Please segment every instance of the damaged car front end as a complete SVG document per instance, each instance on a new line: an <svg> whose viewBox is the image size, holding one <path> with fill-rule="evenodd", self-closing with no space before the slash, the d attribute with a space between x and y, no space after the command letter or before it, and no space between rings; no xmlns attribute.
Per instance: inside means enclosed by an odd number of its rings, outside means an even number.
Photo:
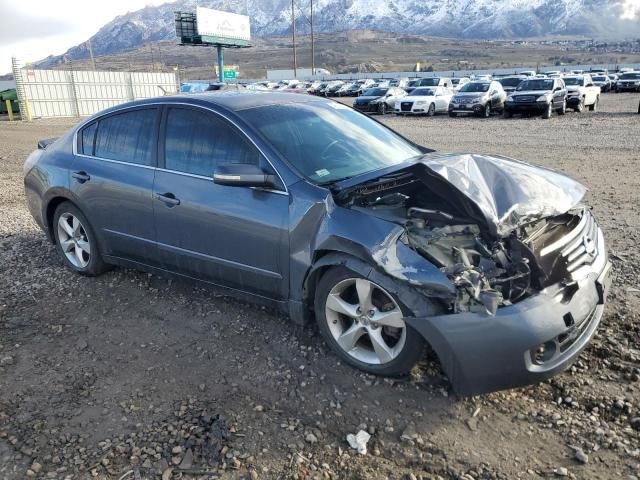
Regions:
<svg viewBox="0 0 640 480"><path fill-rule="evenodd" d="M449 294L437 299L443 310L435 315L405 317L406 322L421 334L436 352L451 383L459 394L476 394L533 383L549 377L568 367L594 334L601 318L610 278L610 266L602 233L589 209L580 204L586 189L562 174L505 158L476 155L459 155L430 153L406 168L354 185L352 181L334 187L334 196L338 204L374 215L398 225L394 239L372 255L380 267L400 280L411 281L405 272L412 269L398 258L398 245L412 250L443 273L454 287ZM414 283L414 289L419 292L422 285Z"/></svg>

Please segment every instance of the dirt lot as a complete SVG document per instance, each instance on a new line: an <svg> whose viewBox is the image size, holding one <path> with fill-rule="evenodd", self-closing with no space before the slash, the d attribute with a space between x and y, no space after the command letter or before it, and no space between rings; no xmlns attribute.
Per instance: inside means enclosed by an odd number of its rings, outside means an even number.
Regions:
<svg viewBox="0 0 640 480"><path fill-rule="evenodd" d="M385 118L386 122L418 142L441 150L498 153L559 169L583 181L591 189L587 198L604 228L614 266L614 283L603 323L596 338L571 370L544 384L465 400L454 397L436 363L426 358L407 380L393 381L364 375L338 362L311 327L299 330L280 315L224 296L219 292L120 268L93 280L67 272L26 211L22 183L22 163L39 138L57 136L74 121L36 121L30 124L0 122L0 478L160 478L239 478L426 479L535 478L634 479L640 476L640 252L640 134L637 95L603 95L600 112L541 119ZM361 429L372 433L366 457L350 449L344 437Z"/></svg>

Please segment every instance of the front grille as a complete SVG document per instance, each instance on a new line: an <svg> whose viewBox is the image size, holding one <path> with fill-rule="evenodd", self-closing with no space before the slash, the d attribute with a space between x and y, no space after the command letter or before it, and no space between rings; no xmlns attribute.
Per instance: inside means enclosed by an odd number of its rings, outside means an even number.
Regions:
<svg viewBox="0 0 640 480"><path fill-rule="evenodd" d="M520 96L516 97L516 102L521 103L528 103L536 101L534 96L530 96L522 95L524 96Z"/></svg>
<svg viewBox="0 0 640 480"><path fill-rule="evenodd" d="M402 102L401 105L401 111L407 112L411 111L413 104L412 102Z"/></svg>
<svg viewBox="0 0 640 480"><path fill-rule="evenodd" d="M599 228L593 216L590 211L585 209L577 226L566 235L541 250L539 254L543 257L550 255L560 255L564 262L566 267L566 271L576 280L582 277L581 272L584 269L589 270L600 256L605 256L604 246L602 236Z"/></svg>

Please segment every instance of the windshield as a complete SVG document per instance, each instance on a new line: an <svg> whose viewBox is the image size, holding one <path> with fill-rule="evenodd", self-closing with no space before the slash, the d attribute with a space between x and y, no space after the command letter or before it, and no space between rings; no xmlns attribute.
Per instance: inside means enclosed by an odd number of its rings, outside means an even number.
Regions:
<svg viewBox="0 0 640 480"><path fill-rule="evenodd" d="M510 87L516 87L522 82L522 78L513 77L511 78L504 78L499 80L499 81L503 86Z"/></svg>
<svg viewBox="0 0 640 480"><path fill-rule="evenodd" d="M420 81L420 79L415 79L417 80L412 80L409 82L409 86L411 87L415 87L419 85Z"/></svg>
<svg viewBox="0 0 640 480"><path fill-rule="evenodd" d="M435 94L435 89L431 88L417 88L410 93L409 96L434 96Z"/></svg>
<svg viewBox="0 0 640 480"><path fill-rule="evenodd" d="M418 148L377 122L337 102L310 102L302 104L273 105L249 109L239 112L244 119L259 131L293 168L306 178L317 184L324 184L398 164L421 154Z"/></svg>
<svg viewBox="0 0 640 480"><path fill-rule="evenodd" d="M461 87L460 92L487 92L489 88L490 84L488 83L470 82Z"/></svg>
<svg viewBox="0 0 640 480"><path fill-rule="evenodd" d="M565 78L564 81L566 86L581 86L585 83L582 77L578 77L576 78Z"/></svg>
<svg viewBox="0 0 640 480"><path fill-rule="evenodd" d="M452 79L452 81L453 86L454 85L458 85L460 83L461 79L457 78L457 79L456 78Z"/></svg>
<svg viewBox="0 0 640 480"><path fill-rule="evenodd" d="M621 76L620 79L625 80L627 80L640 79L640 72L636 73L626 73Z"/></svg>
<svg viewBox="0 0 640 480"><path fill-rule="evenodd" d="M440 78L424 78L420 80L419 86L438 86L440 82Z"/></svg>
<svg viewBox="0 0 640 480"><path fill-rule="evenodd" d="M592 80L599 81L606 81L608 77L602 76L596 76L592 78L594 79Z"/></svg>
<svg viewBox="0 0 640 480"><path fill-rule="evenodd" d="M552 90L554 84L553 80L538 79L536 80L526 80L521 82L517 87L517 91L541 91Z"/></svg>
<svg viewBox="0 0 640 480"><path fill-rule="evenodd" d="M372 88L365 91L363 96L365 96L378 97L386 95L388 89L384 88Z"/></svg>

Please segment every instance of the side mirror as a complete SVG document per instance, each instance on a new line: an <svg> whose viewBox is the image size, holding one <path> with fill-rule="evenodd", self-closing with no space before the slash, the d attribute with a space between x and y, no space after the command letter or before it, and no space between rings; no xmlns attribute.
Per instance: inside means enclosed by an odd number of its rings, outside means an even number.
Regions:
<svg viewBox="0 0 640 480"><path fill-rule="evenodd" d="M276 185L275 176L271 174L265 173L262 169L255 165L251 164L237 164L231 163L218 165L215 170L213 177L214 183L221 185L234 186L272 188Z"/></svg>

